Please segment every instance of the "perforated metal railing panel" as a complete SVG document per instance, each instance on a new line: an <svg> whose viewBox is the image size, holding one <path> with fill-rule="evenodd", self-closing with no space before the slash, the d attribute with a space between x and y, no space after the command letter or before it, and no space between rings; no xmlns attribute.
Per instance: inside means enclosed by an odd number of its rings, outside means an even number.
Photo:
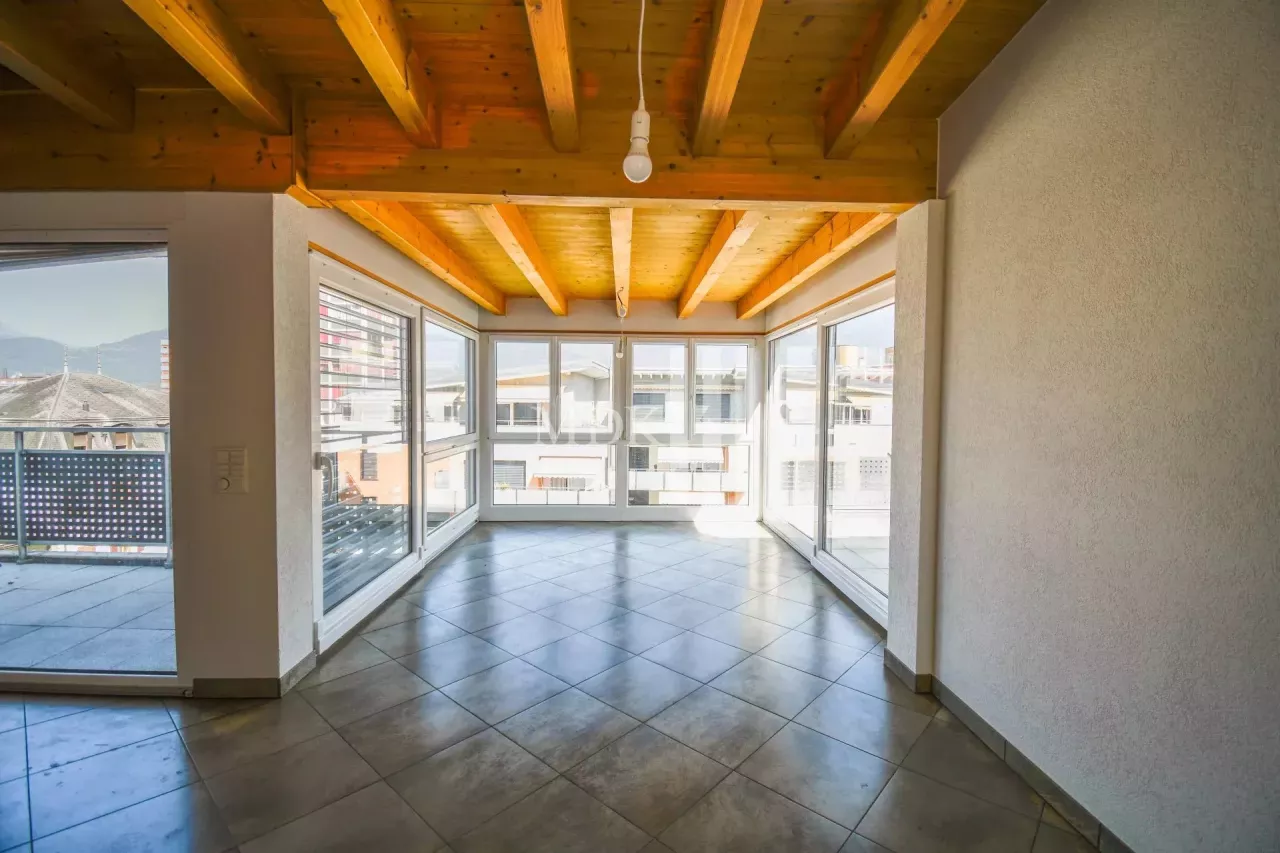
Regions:
<svg viewBox="0 0 1280 853"><path fill-rule="evenodd" d="M15 469L13 452L0 452L0 541L17 541L15 486Z"/></svg>
<svg viewBox="0 0 1280 853"><path fill-rule="evenodd" d="M26 453L23 459L22 505L25 540L34 543L89 543L164 544L167 540L165 462L164 453L71 451Z"/></svg>

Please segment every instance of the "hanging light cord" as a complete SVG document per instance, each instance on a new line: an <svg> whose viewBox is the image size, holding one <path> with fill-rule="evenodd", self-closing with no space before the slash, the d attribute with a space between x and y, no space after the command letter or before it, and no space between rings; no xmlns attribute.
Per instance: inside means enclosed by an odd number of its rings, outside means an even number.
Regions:
<svg viewBox="0 0 1280 853"><path fill-rule="evenodd" d="M639 96L639 109L645 110L642 65L643 37L646 4L646 0L641 0L640 18L637 51L637 65Z"/></svg>

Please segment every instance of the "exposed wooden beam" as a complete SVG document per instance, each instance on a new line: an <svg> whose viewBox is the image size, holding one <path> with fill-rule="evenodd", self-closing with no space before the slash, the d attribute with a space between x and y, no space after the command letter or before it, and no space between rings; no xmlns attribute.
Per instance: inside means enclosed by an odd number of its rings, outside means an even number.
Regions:
<svg viewBox="0 0 1280 853"><path fill-rule="evenodd" d="M410 138L417 144L427 147L440 147L440 116L433 85L398 19L391 0L324 0L327 8Z"/></svg>
<svg viewBox="0 0 1280 853"><path fill-rule="evenodd" d="M753 287L737 304L738 319L747 319L761 312L892 222L897 217L889 214L855 214L839 213Z"/></svg>
<svg viewBox="0 0 1280 853"><path fill-rule="evenodd" d="M469 263L454 252L424 224L399 203L368 201L343 201L333 205L417 263L436 275L482 307L494 314L505 314L505 295L485 281Z"/></svg>
<svg viewBox="0 0 1280 853"><path fill-rule="evenodd" d="M716 153L719 145L719 139L725 125L764 0L719 0L711 39L707 52L706 70L703 78L697 111L693 113L690 134L694 156L704 156Z"/></svg>
<svg viewBox="0 0 1280 853"><path fill-rule="evenodd" d="M259 129L270 134L288 134L290 129L290 100L287 89L235 25L212 0L125 0L123 1Z"/></svg>
<svg viewBox="0 0 1280 853"><path fill-rule="evenodd" d="M577 151L579 147L579 128L576 101L576 82L568 26L567 0L526 0L525 5L540 80L544 95L552 140L556 150L563 152Z"/></svg>
<svg viewBox="0 0 1280 853"><path fill-rule="evenodd" d="M877 18L874 25L879 28L879 38L872 40L853 80L849 82L842 96L828 108L825 120L827 158L847 158L867 135L963 7L966 0L894 0L895 4L887 18Z"/></svg>
<svg viewBox="0 0 1280 853"><path fill-rule="evenodd" d="M568 303L529 227L523 215L515 204L472 205L473 209L495 238L554 314L564 317L568 312Z"/></svg>
<svg viewBox="0 0 1280 853"><path fill-rule="evenodd" d="M91 69L83 64L83 59L48 38L35 15L17 0L0 0L0 63L93 124L106 130L127 131L132 128L134 117L134 90L127 82L105 74L99 69Z"/></svg>
<svg viewBox="0 0 1280 853"><path fill-rule="evenodd" d="M330 207L329 203L312 193L308 185L306 174L306 116L303 96L300 91L293 91L291 102L291 143L293 179L286 193L309 208L321 208Z"/></svg>
<svg viewBox="0 0 1280 853"><path fill-rule="evenodd" d="M678 302L678 317L683 320L689 318L705 298L765 217L762 211L729 211L724 213L684 287Z"/></svg>
<svg viewBox="0 0 1280 853"><path fill-rule="evenodd" d="M625 317L629 312L630 302L632 245L634 209L624 208L610 208L610 223L614 281L615 302L620 317Z"/></svg>

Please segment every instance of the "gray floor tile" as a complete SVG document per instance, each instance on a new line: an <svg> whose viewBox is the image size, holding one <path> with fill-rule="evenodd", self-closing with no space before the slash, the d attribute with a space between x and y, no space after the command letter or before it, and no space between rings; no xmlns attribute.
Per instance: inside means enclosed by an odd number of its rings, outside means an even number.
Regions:
<svg viewBox="0 0 1280 853"><path fill-rule="evenodd" d="M584 595L573 599L556 604L538 611L542 615L578 630L584 630L624 614L625 610L588 595Z"/></svg>
<svg viewBox="0 0 1280 853"><path fill-rule="evenodd" d="M621 579L611 571L611 564L604 564L558 577L549 583L568 591L581 595L597 591L614 585ZM558 600L568 600L562 597Z"/></svg>
<svg viewBox="0 0 1280 853"><path fill-rule="evenodd" d="M307 689L300 694L335 728L343 726L431 691L431 686L394 660Z"/></svg>
<svg viewBox="0 0 1280 853"><path fill-rule="evenodd" d="M464 635L466 631L436 616L424 614L420 617L404 621L363 634L364 640L392 658L397 658Z"/></svg>
<svg viewBox="0 0 1280 853"><path fill-rule="evenodd" d="M47 835L196 782L198 775L183 746L181 738L174 732L29 776L32 826L35 837Z"/></svg>
<svg viewBox="0 0 1280 853"><path fill-rule="evenodd" d="M766 594L751 600L734 609L738 612L788 628L793 628L812 618L819 610L815 607Z"/></svg>
<svg viewBox="0 0 1280 853"><path fill-rule="evenodd" d="M387 784L379 782L347 796L270 833L240 846L241 853L370 853L375 851L429 853L443 848L444 842Z"/></svg>
<svg viewBox="0 0 1280 853"><path fill-rule="evenodd" d="M570 575L557 579L556 583L544 581L504 593L499 597L530 610L538 610L568 600L584 593L590 590L567 585L557 585L577 575Z"/></svg>
<svg viewBox="0 0 1280 853"><path fill-rule="evenodd" d="M838 849L849 834L848 830L734 772L660 836L660 840L677 853L774 853L785 850L789 853L829 853Z"/></svg>
<svg viewBox="0 0 1280 853"><path fill-rule="evenodd" d="M894 765L814 731L791 722L740 766L739 772L849 829L856 827L896 769Z"/></svg>
<svg viewBox="0 0 1280 853"><path fill-rule="evenodd" d="M492 597L496 594L486 576L482 575L478 577L457 580L452 583L440 583L436 585L429 585L420 591L406 591L404 598L428 612L434 613L468 604L472 602ZM536 582L537 578L530 581Z"/></svg>
<svg viewBox="0 0 1280 853"><path fill-rule="evenodd" d="M30 840L30 824L27 777L23 776L0 785L0 849L9 850Z"/></svg>
<svg viewBox="0 0 1280 853"><path fill-rule="evenodd" d="M654 838L648 845L641 849L640 853L674 853L671 849Z"/></svg>
<svg viewBox="0 0 1280 853"><path fill-rule="evenodd" d="M495 724L560 692L569 688L568 684L520 660L512 660L441 688L449 697L488 723Z"/></svg>
<svg viewBox="0 0 1280 853"><path fill-rule="evenodd" d="M514 655L522 655L562 639L575 633L574 629L535 613L526 613L515 618L476 632L476 636Z"/></svg>
<svg viewBox="0 0 1280 853"><path fill-rule="evenodd" d="M959 723L949 723L933 719L902 762L903 767L969 793L980 798L1038 820L1043 810L1044 801L1002 760Z"/></svg>
<svg viewBox="0 0 1280 853"><path fill-rule="evenodd" d="M438 611L436 615L469 632L474 632L526 614L527 610L500 598L491 597L446 610Z"/></svg>
<svg viewBox="0 0 1280 853"><path fill-rule="evenodd" d="M29 668L42 661L104 633L104 629L93 628L45 626L10 640L0 646L0 668Z"/></svg>
<svg viewBox="0 0 1280 853"><path fill-rule="evenodd" d="M497 729L525 749L558 771L564 772L638 726L639 722L580 691L571 689L550 698L498 724Z"/></svg>
<svg viewBox="0 0 1280 853"><path fill-rule="evenodd" d="M36 843L40 853L207 853L222 853L232 848L235 844L204 784L196 783L145 801L41 839Z"/></svg>
<svg viewBox="0 0 1280 853"><path fill-rule="evenodd" d="M544 559L521 566L521 571L540 580L552 580L592 567L587 564L579 564L566 561L564 557L581 552L572 552L568 555L559 556ZM598 565L606 561L607 557L598 560L594 565Z"/></svg>
<svg viewBox="0 0 1280 853"><path fill-rule="evenodd" d="M23 727L25 723L25 696L21 694L0 694L0 733Z"/></svg>
<svg viewBox="0 0 1280 853"><path fill-rule="evenodd" d="M920 853L1001 853L1030 850L1038 826L1034 821L907 770L898 769L857 829L859 834L893 850L907 850Z"/></svg>
<svg viewBox="0 0 1280 853"><path fill-rule="evenodd" d="M26 776L28 771L27 732L21 728L16 728L0 735L0 783ZM45 764L41 769L51 765Z"/></svg>
<svg viewBox="0 0 1280 853"><path fill-rule="evenodd" d="M746 658L748 653L740 649L694 633L686 632L643 653L643 657L661 665L702 682L708 682Z"/></svg>
<svg viewBox="0 0 1280 853"><path fill-rule="evenodd" d="M932 695L915 693L885 667L883 658L868 654L862 658L841 677L838 682L843 685L923 714L932 715L937 711L940 705Z"/></svg>
<svg viewBox="0 0 1280 853"><path fill-rule="evenodd" d="M821 611L797 627L797 631L817 636L823 639L853 648L859 651L867 651L883 639L882 634L873 627L869 621L856 616L846 615L833 609Z"/></svg>
<svg viewBox="0 0 1280 853"><path fill-rule="evenodd" d="M713 687L784 717L792 718L830 686L828 681L756 655L746 659L711 682Z"/></svg>
<svg viewBox="0 0 1280 853"><path fill-rule="evenodd" d="M59 694L26 694L25 703L25 717L28 725L36 725L57 718L94 709L111 707L120 708L152 708L157 700L147 697L108 696Z"/></svg>
<svg viewBox="0 0 1280 853"><path fill-rule="evenodd" d="M331 732L256 761L244 764L205 781L233 836L241 842L260 836L338 800L376 781L377 775L337 733Z"/></svg>
<svg viewBox="0 0 1280 853"><path fill-rule="evenodd" d="M828 606L839 600L839 595L831 585L815 573L811 572L788 581L767 594L804 604L820 609Z"/></svg>
<svg viewBox="0 0 1280 853"><path fill-rule="evenodd" d="M728 768L647 726L640 726L566 773L575 783L648 833L656 835L664 830L728 773Z"/></svg>
<svg viewBox="0 0 1280 853"><path fill-rule="evenodd" d="M725 609L737 607L759 596L759 592L717 580L709 580L703 583L684 591L685 596L709 603Z"/></svg>
<svg viewBox="0 0 1280 853"><path fill-rule="evenodd" d="M147 652L159 642L174 643L173 632L125 627L108 629L84 642L37 662L36 666L42 669L60 669L90 671L102 671L126 668L144 672L148 668L145 663Z"/></svg>
<svg viewBox="0 0 1280 853"><path fill-rule="evenodd" d="M164 706L158 702L150 708L100 708L27 727L27 761L31 772L38 772L176 730L175 726ZM4 769L9 770L7 760Z"/></svg>
<svg viewBox="0 0 1280 853"><path fill-rule="evenodd" d="M123 624L121 628L156 630L175 630L175 612L171 605L157 608Z"/></svg>
<svg viewBox="0 0 1280 853"><path fill-rule="evenodd" d="M706 579L697 575L681 571L676 568L665 568L643 576L645 585L659 588L673 593L677 593L702 583Z"/></svg>
<svg viewBox="0 0 1280 853"><path fill-rule="evenodd" d="M339 732L364 759L382 776L387 776L426 758L486 728L485 723L440 692L436 691L413 699L346 726Z"/></svg>
<svg viewBox="0 0 1280 853"><path fill-rule="evenodd" d="M744 566L734 566L728 571L719 575L716 580L760 593L769 592L801 573L797 571L787 571L763 566L757 563Z"/></svg>
<svg viewBox="0 0 1280 853"><path fill-rule="evenodd" d="M262 705L271 700L263 699L190 699L173 697L164 699L164 704L176 728L185 728Z"/></svg>
<svg viewBox="0 0 1280 853"><path fill-rule="evenodd" d="M119 627L139 617L165 606L171 608L173 603L172 595L164 593L130 592L62 620L59 624L66 626L112 628Z"/></svg>
<svg viewBox="0 0 1280 853"><path fill-rule="evenodd" d="M1041 822L1038 827L1031 853L1094 853L1097 849L1072 829L1063 829Z"/></svg>
<svg viewBox="0 0 1280 853"><path fill-rule="evenodd" d="M776 640L757 652L762 656L832 681L837 680L855 663L862 657L864 653L811 635L794 631Z"/></svg>
<svg viewBox="0 0 1280 853"><path fill-rule="evenodd" d="M296 689L305 689L389 660L389 656L382 652L362 638L356 636L344 643L341 647L326 654L316 667L296 685Z"/></svg>
<svg viewBox="0 0 1280 853"><path fill-rule="evenodd" d="M576 684L624 661L632 656L629 652L578 632L572 635L523 655L523 659L546 672L570 684Z"/></svg>
<svg viewBox="0 0 1280 853"><path fill-rule="evenodd" d="M433 828L448 840L457 839L524 797L556 776L555 771L493 729L488 729L392 776L387 781Z"/></svg>
<svg viewBox="0 0 1280 853"><path fill-rule="evenodd" d="M271 754L328 732L332 729L317 712L299 695L287 695L281 699L193 726L181 731L183 739L202 776L207 779L243 763Z"/></svg>
<svg viewBox="0 0 1280 853"><path fill-rule="evenodd" d="M736 767L787 723L785 719L709 687L704 686L649 721L653 728L730 767Z"/></svg>
<svg viewBox="0 0 1280 853"><path fill-rule="evenodd" d="M893 853L880 845L855 833L850 836L850 837L840 849L839 853Z"/></svg>
<svg viewBox="0 0 1280 853"><path fill-rule="evenodd" d="M584 633L634 654L643 652L682 633L684 629L636 612L628 612L622 616L593 627Z"/></svg>
<svg viewBox="0 0 1280 853"><path fill-rule="evenodd" d="M435 687L439 688L512 659L510 654L474 636L464 636L403 657L399 662Z"/></svg>
<svg viewBox="0 0 1280 853"><path fill-rule="evenodd" d="M359 634L367 634L394 625L423 617L427 614L423 609L411 601L401 598L397 598L380 609L377 614L362 625Z"/></svg>
<svg viewBox="0 0 1280 853"><path fill-rule="evenodd" d="M639 720L647 720L698 688L700 684L695 680L640 657L634 657L579 684L579 689Z"/></svg>
<svg viewBox="0 0 1280 853"><path fill-rule="evenodd" d="M624 580L612 586L593 592L591 596L627 610L635 610L670 596L671 592L634 580Z"/></svg>
<svg viewBox="0 0 1280 853"><path fill-rule="evenodd" d="M779 625L756 618L737 611L729 611L696 627L693 632L754 653L787 633L787 629Z"/></svg>
<svg viewBox="0 0 1280 853"><path fill-rule="evenodd" d="M797 722L894 763L900 763L928 724L931 718L835 684L796 717Z"/></svg>
<svg viewBox="0 0 1280 853"><path fill-rule="evenodd" d="M678 594L674 594L669 597L640 608L638 612L685 629L689 629L701 624L725 612L723 608Z"/></svg>
<svg viewBox="0 0 1280 853"><path fill-rule="evenodd" d="M496 818L470 833L455 844L458 853L635 853L650 840L646 834L566 780L560 778L543 787Z"/></svg>

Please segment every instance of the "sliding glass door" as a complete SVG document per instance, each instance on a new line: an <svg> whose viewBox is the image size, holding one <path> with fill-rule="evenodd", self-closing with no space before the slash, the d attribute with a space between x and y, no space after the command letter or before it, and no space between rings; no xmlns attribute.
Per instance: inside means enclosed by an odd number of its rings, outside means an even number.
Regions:
<svg viewBox="0 0 1280 853"><path fill-rule="evenodd" d="M811 326L774 340L770 346L769 421L765 452L768 484L766 510L811 542L816 535L818 513L817 508L816 475L818 450L817 431L819 400L818 327Z"/></svg>

